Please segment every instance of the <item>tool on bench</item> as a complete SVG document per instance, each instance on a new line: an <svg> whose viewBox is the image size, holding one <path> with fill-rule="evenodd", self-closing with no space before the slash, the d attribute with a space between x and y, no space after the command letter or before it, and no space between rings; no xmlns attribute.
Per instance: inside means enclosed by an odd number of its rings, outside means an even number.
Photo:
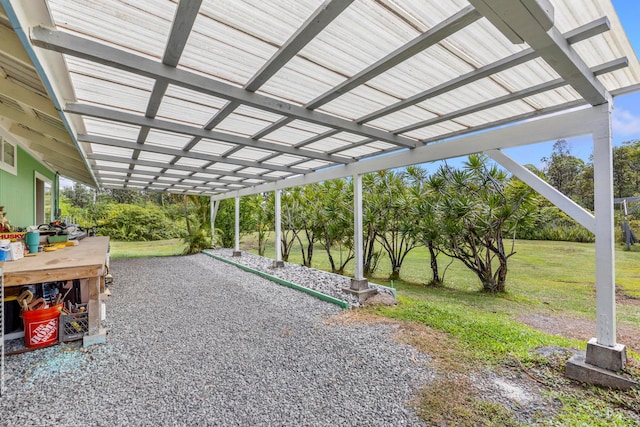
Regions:
<svg viewBox="0 0 640 427"><path fill-rule="evenodd" d="M30 290L25 290L18 296L17 300L22 310L26 311L30 310L29 305L33 300L33 294Z"/></svg>
<svg viewBox="0 0 640 427"><path fill-rule="evenodd" d="M35 310L39 309L48 308L48 305L44 298L40 297L28 304L28 309L31 310Z"/></svg>

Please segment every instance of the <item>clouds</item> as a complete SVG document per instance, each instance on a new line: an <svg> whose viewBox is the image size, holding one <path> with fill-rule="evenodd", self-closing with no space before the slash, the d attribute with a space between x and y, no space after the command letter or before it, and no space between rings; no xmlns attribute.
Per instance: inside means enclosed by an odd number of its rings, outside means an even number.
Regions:
<svg viewBox="0 0 640 427"><path fill-rule="evenodd" d="M640 138L640 115L637 115L630 111L623 108L617 108L613 110L612 121L613 133L615 137L627 137Z"/></svg>

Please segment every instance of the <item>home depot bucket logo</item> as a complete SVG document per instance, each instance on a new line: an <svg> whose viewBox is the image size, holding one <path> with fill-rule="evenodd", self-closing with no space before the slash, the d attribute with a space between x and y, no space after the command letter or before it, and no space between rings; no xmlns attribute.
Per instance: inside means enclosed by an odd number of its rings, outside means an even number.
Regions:
<svg viewBox="0 0 640 427"><path fill-rule="evenodd" d="M53 341L57 339L58 327L58 318L47 320L39 322L35 322L30 324L30 341L31 345L36 345L42 343Z"/></svg>

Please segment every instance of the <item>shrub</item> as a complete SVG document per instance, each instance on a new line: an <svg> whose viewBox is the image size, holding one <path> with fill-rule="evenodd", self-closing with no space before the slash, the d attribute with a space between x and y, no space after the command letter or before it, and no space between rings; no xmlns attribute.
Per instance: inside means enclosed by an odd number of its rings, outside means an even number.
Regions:
<svg viewBox="0 0 640 427"><path fill-rule="evenodd" d="M180 229L174 225L174 223L168 219L160 207L152 203L148 203L142 206L127 204L109 204L110 211L106 216L106 218L97 224L100 225L99 234L104 235L109 235L113 240L134 241L138 241L159 240L180 237Z"/></svg>

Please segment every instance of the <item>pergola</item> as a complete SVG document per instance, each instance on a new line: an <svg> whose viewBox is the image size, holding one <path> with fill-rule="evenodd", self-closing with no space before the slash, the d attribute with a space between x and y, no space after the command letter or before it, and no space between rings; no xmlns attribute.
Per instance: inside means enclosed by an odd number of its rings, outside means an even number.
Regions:
<svg viewBox="0 0 640 427"><path fill-rule="evenodd" d="M5 15L0 15L2 84L0 88L0 116L4 116L3 128L20 139L63 175L101 187L136 189L211 196L213 213L218 200L235 197L237 218L240 196L275 191L278 215L280 189L343 177L354 177L356 259L354 291L363 290L362 259L361 174L482 152L522 179L596 235L597 338L589 342L587 363L615 371L624 365L624 346L616 343L612 176L611 114L614 96L640 90L640 66L609 0L357 0L206 1L133 0L89 1L83 0L0 0ZM500 151L505 148L591 133L594 143L595 215L582 208ZM21 81L21 71L4 65L15 44L25 47L28 58L18 58L18 65L31 64L29 82ZM13 100L22 112L7 104Z"/></svg>

